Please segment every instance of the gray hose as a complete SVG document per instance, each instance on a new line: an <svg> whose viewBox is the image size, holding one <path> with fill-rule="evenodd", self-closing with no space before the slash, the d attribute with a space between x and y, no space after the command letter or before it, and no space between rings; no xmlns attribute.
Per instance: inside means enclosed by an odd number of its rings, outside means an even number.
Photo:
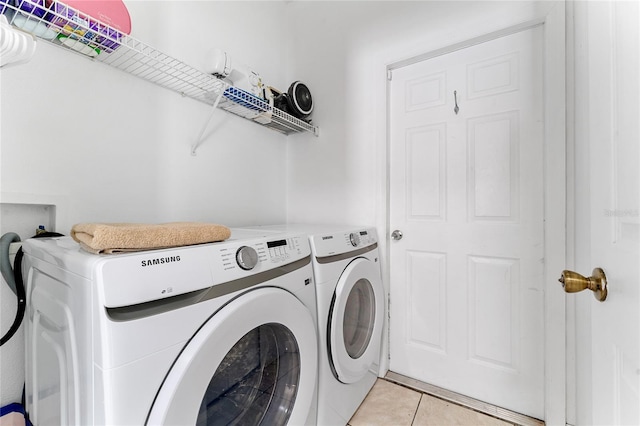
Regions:
<svg viewBox="0 0 640 426"><path fill-rule="evenodd" d="M0 237L0 271L3 277L14 294L17 294L16 286L13 269L9 259L9 247L11 243L22 241L17 233L9 232Z"/></svg>

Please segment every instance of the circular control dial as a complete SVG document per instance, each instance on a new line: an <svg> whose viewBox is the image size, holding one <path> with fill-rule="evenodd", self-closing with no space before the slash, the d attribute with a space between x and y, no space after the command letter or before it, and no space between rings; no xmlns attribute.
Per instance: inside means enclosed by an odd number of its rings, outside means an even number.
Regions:
<svg viewBox="0 0 640 426"><path fill-rule="evenodd" d="M352 245L352 246L357 247L360 243L360 235L357 233L351 233L350 236L350 241Z"/></svg>
<svg viewBox="0 0 640 426"><path fill-rule="evenodd" d="M255 249L251 247L247 246L241 246L236 253L236 259L238 266L244 270L250 270L254 268L257 264L259 260L258 255Z"/></svg>

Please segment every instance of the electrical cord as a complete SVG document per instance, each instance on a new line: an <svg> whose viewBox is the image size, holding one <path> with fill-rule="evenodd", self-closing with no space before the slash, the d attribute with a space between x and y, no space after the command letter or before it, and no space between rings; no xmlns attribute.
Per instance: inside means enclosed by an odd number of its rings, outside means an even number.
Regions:
<svg viewBox="0 0 640 426"><path fill-rule="evenodd" d="M14 264L15 289L17 300L17 311L13 322L10 328L0 340L0 347L2 346L12 338L18 330L22 322L26 308L26 295L24 285L22 279L22 274L20 269L15 267L15 265L21 265L23 256L22 247L17 252Z"/></svg>

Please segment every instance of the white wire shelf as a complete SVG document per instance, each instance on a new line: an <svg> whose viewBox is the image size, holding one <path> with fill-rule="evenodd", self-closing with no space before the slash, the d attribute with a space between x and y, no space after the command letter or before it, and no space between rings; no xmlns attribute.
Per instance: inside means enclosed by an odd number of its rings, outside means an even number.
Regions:
<svg viewBox="0 0 640 426"><path fill-rule="evenodd" d="M224 110L251 120L284 134L308 132L318 136L319 128L274 107L266 101L199 70L101 22L63 3L49 0L0 0L0 12L6 16L10 24L41 39L71 52L79 54L188 97L212 106L216 105Z"/></svg>

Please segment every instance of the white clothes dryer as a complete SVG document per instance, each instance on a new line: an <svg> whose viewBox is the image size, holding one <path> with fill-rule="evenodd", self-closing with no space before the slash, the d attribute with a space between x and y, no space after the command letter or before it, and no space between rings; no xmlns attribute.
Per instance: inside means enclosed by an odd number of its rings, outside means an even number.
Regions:
<svg viewBox="0 0 640 426"><path fill-rule="evenodd" d="M231 239L218 243L116 255L96 255L85 252L69 237L26 240L23 266L28 300L26 336L26 406L33 424L94 425L205 425L232 424L294 425L315 424L315 395L317 384L317 348L315 316L315 297L309 244L306 236L239 231L233 230Z"/></svg>
<svg viewBox="0 0 640 426"><path fill-rule="evenodd" d="M375 228L338 230L310 235L310 240L315 278L318 313L319 353L318 422L319 426L346 425L374 384L378 376L383 324L385 315L384 292L381 276L377 238Z"/></svg>
<svg viewBox="0 0 640 426"><path fill-rule="evenodd" d="M385 298L381 275L377 235L374 228L360 228L336 225L312 225L291 224L253 228L258 229L308 233L313 259L318 312L319 362L318 403L318 426L346 425L373 386L378 376L383 324L385 315Z"/></svg>

